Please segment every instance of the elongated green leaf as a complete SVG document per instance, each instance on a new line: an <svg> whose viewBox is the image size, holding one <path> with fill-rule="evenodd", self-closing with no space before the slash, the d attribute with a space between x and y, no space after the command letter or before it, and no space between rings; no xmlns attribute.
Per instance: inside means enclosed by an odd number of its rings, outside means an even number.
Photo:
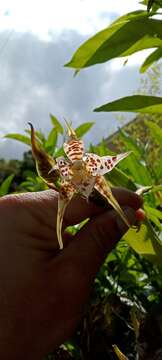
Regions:
<svg viewBox="0 0 162 360"><path fill-rule="evenodd" d="M148 0L147 9L148 13L155 2L155 0Z"/></svg>
<svg viewBox="0 0 162 360"><path fill-rule="evenodd" d="M146 59L140 68L140 72L143 73L156 61L158 61L162 56L162 47L161 47L157 49L150 54Z"/></svg>
<svg viewBox="0 0 162 360"><path fill-rule="evenodd" d="M162 24L161 20L149 18L148 13L141 11L137 11L132 13L127 14L119 18L114 22L107 28L101 31L84 43L81 46L75 53L72 58L70 62L65 65L76 69L81 69L98 63L102 63L114 58L128 56L138 51L145 49L162 46Z"/></svg>
<svg viewBox="0 0 162 360"><path fill-rule="evenodd" d="M55 150L54 154L55 158L62 156L64 156L65 155L63 147L61 145L61 147Z"/></svg>
<svg viewBox="0 0 162 360"><path fill-rule="evenodd" d="M156 12L161 6L162 8L162 1L160 0L142 0L144 1L140 1L140 4L146 5L147 7L147 9L148 13L150 10L150 8L152 12Z"/></svg>
<svg viewBox="0 0 162 360"><path fill-rule="evenodd" d="M131 96L120 98L112 102L103 105L99 107L94 110L95 112L99 112L103 111L108 112L113 112L117 111L124 112L148 113L152 114L157 113L161 113L162 115L162 97L149 96L141 95L135 95Z"/></svg>
<svg viewBox="0 0 162 360"><path fill-rule="evenodd" d="M107 146L107 141L106 143L105 139L101 139L103 140L99 143L101 144L96 145L90 144L88 151L88 152L98 154L100 156L110 155L114 155L114 151L113 153Z"/></svg>
<svg viewBox="0 0 162 360"><path fill-rule="evenodd" d="M145 208L145 209L148 213L153 215L157 217L158 219L162 220L162 212L159 210L155 208L149 207L151 206L146 205Z"/></svg>
<svg viewBox="0 0 162 360"><path fill-rule="evenodd" d="M54 115L50 114L50 118L52 123L53 126L54 124L54 126L58 132L58 133L63 134L64 132L64 130L61 124L58 120Z"/></svg>
<svg viewBox="0 0 162 360"><path fill-rule="evenodd" d="M76 134L78 138L79 138L85 135L91 128L94 124L94 122L87 122L80 125L80 126L75 129Z"/></svg>
<svg viewBox="0 0 162 360"><path fill-rule="evenodd" d="M120 128L119 132L119 136L125 145L126 145L127 149L128 150L132 150L134 154L135 154L137 158L141 159L142 155L143 157L144 152L143 148L138 144L136 142L132 137L122 130Z"/></svg>
<svg viewBox="0 0 162 360"><path fill-rule="evenodd" d="M162 6L162 1L160 0L147 0L147 9L148 13L151 9L154 11L158 11L156 10Z"/></svg>
<svg viewBox="0 0 162 360"><path fill-rule="evenodd" d="M0 196L4 196L8 194L10 186L15 175L13 174L12 174L8 176L3 182L0 186Z"/></svg>
<svg viewBox="0 0 162 360"><path fill-rule="evenodd" d="M133 153L127 157L124 161L123 164L120 165L123 170L125 169L129 169L126 171L129 171L130 175L132 175L134 181L138 184L146 186L151 186L152 184L152 178L150 173L146 166L139 162Z"/></svg>
<svg viewBox="0 0 162 360"><path fill-rule="evenodd" d="M31 142L30 138L24 135L19 134L15 133L10 133L12 134L7 134L3 137L16 140L31 146Z"/></svg>
<svg viewBox="0 0 162 360"><path fill-rule="evenodd" d="M148 219L155 225L158 230L162 231L162 226L159 219L154 215L151 213L147 213Z"/></svg>
<svg viewBox="0 0 162 360"><path fill-rule="evenodd" d="M119 169L118 168L114 168L111 172L106 175L107 180L110 181L113 186L120 186L125 187L133 191L136 191L137 189L137 188L134 182L132 181L130 176L126 175L126 173L125 173Z"/></svg>
<svg viewBox="0 0 162 360"><path fill-rule="evenodd" d="M53 128L50 132L48 136L48 138L45 144L45 149L48 149L52 147L54 151L54 147L55 148L57 141L57 136L58 134L56 128Z"/></svg>
<svg viewBox="0 0 162 360"><path fill-rule="evenodd" d="M158 238L155 232L149 222L146 220L141 226L139 231L137 232L135 229L131 228L123 237L126 242L139 254L145 257L152 262L161 265L162 263L162 244Z"/></svg>
<svg viewBox="0 0 162 360"><path fill-rule="evenodd" d="M162 223L161 225L162 217L162 212L160 211L159 210L147 205L145 205L144 209L145 209L148 219L149 219L157 226L160 231L162 231Z"/></svg>
<svg viewBox="0 0 162 360"><path fill-rule="evenodd" d="M151 121L145 120L145 123L149 128L151 132L151 134L157 143L161 145L162 147L162 129L155 123Z"/></svg>

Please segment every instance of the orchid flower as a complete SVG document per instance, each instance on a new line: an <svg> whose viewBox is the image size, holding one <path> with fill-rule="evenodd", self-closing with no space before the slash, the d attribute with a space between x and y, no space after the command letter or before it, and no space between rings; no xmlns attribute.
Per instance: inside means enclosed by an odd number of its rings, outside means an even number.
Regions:
<svg viewBox="0 0 162 360"><path fill-rule="evenodd" d="M63 250L63 244L61 230L62 232L62 225L64 213L67 206L75 194L79 194L87 200L94 189L98 191L112 206L117 212L128 227L131 227L122 209L112 193L111 189L103 175L109 172L123 159L128 156L130 152L128 152L113 156L103 156L101 157L93 153L86 153L84 149L84 144L82 140L77 138L77 136L73 128L67 122L68 134L68 139L63 146L65 154L65 157L60 157L55 159L41 149L37 140L33 126L29 123L31 130L31 140L33 157L35 158L37 170L39 175L45 182L48 186L58 192L58 208L56 228L59 246Z"/></svg>

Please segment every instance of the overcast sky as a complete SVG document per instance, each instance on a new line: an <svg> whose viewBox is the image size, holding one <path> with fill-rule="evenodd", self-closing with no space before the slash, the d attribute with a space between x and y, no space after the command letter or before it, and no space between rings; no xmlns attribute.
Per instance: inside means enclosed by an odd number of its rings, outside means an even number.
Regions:
<svg viewBox="0 0 162 360"><path fill-rule="evenodd" d="M50 127L49 113L53 113L63 122L63 117L70 119L75 127L84 121L96 121L95 126L86 137L86 142L92 141L96 143L113 132L120 125L114 114L92 113L95 107L121 96L125 96L136 91L139 85L138 63L142 61L142 55L132 56L124 68L122 58L81 71L77 77L73 78L73 70L62 67L65 63L69 61L73 53L83 41L105 27L118 16L127 12L139 9L138 0L45 0L1 0L0 7L0 66L1 70L0 93L0 157L15 158L21 157L23 152L27 147L11 140L1 140L4 134L10 132L18 132L23 133L28 121L32 122L35 128L48 132Z"/></svg>

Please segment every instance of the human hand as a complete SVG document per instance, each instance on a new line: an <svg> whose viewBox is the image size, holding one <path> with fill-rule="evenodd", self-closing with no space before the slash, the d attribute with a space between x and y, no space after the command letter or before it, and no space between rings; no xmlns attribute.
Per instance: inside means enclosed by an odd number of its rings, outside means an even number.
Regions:
<svg viewBox="0 0 162 360"><path fill-rule="evenodd" d="M95 276L105 258L126 231L128 229L114 210L110 209L106 211L81 198L76 198L72 200L67 209L64 218L64 228L70 225L78 223L89 216L90 220L74 238L64 232L63 239L65 247L60 253L56 235L57 194L52 190L42 192L13 195L9 195L0 199L0 227L1 231L0 248L0 316L1 321L0 332L0 359L7 360L42 360L45 355L70 337L82 315ZM142 204L141 198L136 194L125 189L118 188L113 191L116 198L124 210L131 224L135 222L135 214Z"/></svg>

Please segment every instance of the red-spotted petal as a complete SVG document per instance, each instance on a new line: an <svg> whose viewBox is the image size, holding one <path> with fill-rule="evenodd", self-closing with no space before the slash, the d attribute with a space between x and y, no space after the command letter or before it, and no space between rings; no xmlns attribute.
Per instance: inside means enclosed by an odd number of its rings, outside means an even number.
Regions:
<svg viewBox="0 0 162 360"><path fill-rule="evenodd" d="M95 154L91 153L87 153L83 159L86 164L87 169L93 176L102 175L103 175L112 170L117 164L119 162L130 154L130 152L126 152L118 155L110 156L105 156L101 157Z"/></svg>
<svg viewBox="0 0 162 360"><path fill-rule="evenodd" d="M68 160L67 160L62 157L56 159L58 169L62 177L67 179L70 180L72 175L71 169L71 165Z"/></svg>
<svg viewBox="0 0 162 360"><path fill-rule="evenodd" d="M89 174L93 175L91 176L96 176L100 170L100 168L102 164L101 157L95 154L91 153L86 153L84 157L83 158L84 163L86 164L86 168Z"/></svg>
<svg viewBox="0 0 162 360"><path fill-rule="evenodd" d="M71 161L71 162L75 162L77 160L81 160L83 158L84 150L84 145L82 140L81 140L72 139L68 141L70 142L64 143L64 149L65 153L67 156Z"/></svg>

